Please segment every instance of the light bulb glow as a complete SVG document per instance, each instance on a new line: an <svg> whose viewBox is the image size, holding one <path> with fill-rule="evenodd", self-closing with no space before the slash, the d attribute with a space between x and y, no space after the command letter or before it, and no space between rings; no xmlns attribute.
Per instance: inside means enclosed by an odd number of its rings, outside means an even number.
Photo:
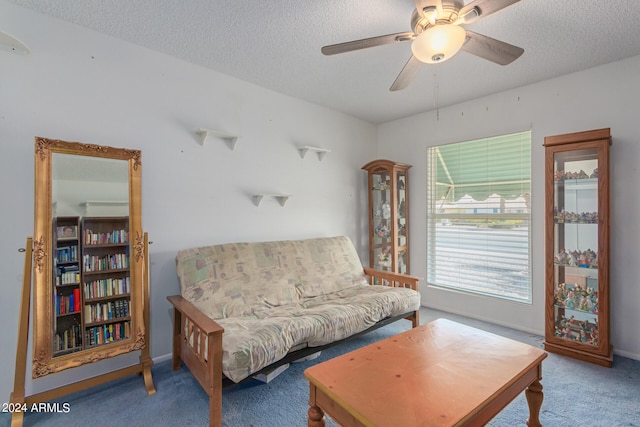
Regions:
<svg viewBox="0 0 640 427"><path fill-rule="evenodd" d="M431 25L435 25L436 24L437 16L437 12L438 11L434 10L427 14L425 14L425 16L431 24Z"/></svg>
<svg viewBox="0 0 640 427"><path fill-rule="evenodd" d="M413 55L422 62L431 63L442 62L454 56L460 49L464 43L466 36L465 30L459 26L448 24L441 24L428 28L424 31L413 40L411 47Z"/></svg>

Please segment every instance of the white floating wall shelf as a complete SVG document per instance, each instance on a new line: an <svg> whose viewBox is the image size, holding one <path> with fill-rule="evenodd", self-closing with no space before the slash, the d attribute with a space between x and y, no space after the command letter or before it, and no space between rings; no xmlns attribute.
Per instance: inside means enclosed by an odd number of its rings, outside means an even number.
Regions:
<svg viewBox="0 0 640 427"><path fill-rule="evenodd" d="M255 206L259 206L264 197L271 197L277 200L280 205L284 206L287 201L291 196L290 195L278 194L256 194L251 196L253 202Z"/></svg>
<svg viewBox="0 0 640 427"><path fill-rule="evenodd" d="M78 204L85 209L85 214L88 215L91 213L91 209L98 208L123 208L128 206L129 202L125 200L119 201L121 200L116 200L112 201L85 201Z"/></svg>
<svg viewBox="0 0 640 427"><path fill-rule="evenodd" d="M231 150L234 150L236 144L240 136L227 133L215 130L203 128L196 129L196 134L200 135L201 139L200 143L204 146L206 140L208 136L218 137L226 142L229 146Z"/></svg>
<svg viewBox="0 0 640 427"><path fill-rule="evenodd" d="M319 147L304 145L306 146L302 146L298 147L299 153L300 151L301 158L304 158L307 153L307 152L311 151L316 152L316 153L320 162L321 161L327 153L331 152L331 150L326 149Z"/></svg>

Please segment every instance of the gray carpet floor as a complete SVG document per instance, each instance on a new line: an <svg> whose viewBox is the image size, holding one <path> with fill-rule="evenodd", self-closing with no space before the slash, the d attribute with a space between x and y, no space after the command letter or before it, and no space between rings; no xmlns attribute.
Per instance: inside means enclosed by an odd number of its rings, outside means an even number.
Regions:
<svg viewBox="0 0 640 427"><path fill-rule="evenodd" d="M151 396L147 395L141 378L135 375L58 399L69 404L70 412L57 414L26 414L23 426L93 426L208 426L208 398L186 367L172 372L170 360L155 365L152 370L157 393ZM550 353L543 363L544 400L540 416L542 425L552 427L595 427L640 426L640 361L615 356L613 368L605 368ZM268 384L253 381L223 390L223 425L227 427L270 427L307 426L308 388L303 372L307 367L411 328L409 321L399 321L350 342L324 351L317 359L294 364ZM423 308L421 323L443 317L542 348L542 337L438 311ZM524 426L529 411L523 392L487 425L494 427ZM0 426L10 426L10 416L5 413L0 415ZM328 418L327 426L337 426Z"/></svg>

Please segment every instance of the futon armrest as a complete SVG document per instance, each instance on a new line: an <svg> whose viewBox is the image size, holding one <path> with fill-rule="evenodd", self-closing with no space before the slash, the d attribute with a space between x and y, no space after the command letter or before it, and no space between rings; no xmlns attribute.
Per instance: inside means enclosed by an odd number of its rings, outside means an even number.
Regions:
<svg viewBox="0 0 640 427"><path fill-rule="evenodd" d="M224 331L223 327L213 320L204 314L190 302L185 299L180 295L167 296L168 301L173 305L175 309L179 311L194 323L197 324L201 331L210 336L216 333L223 333Z"/></svg>
<svg viewBox="0 0 640 427"><path fill-rule="evenodd" d="M364 268L364 273L371 278L370 284L398 287L403 287L410 288L418 292L418 283L420 278L406 274L396 273L368 268ZM377 281L374 279L381 279Z"/></svg>
<svg viewBox="0 0 640 427"><path fill-rule="evenodd" d="M222 340L224 329L216 322L207 316L191 303L179 295L167 296L167 300L174 306L172 367L174 371L179 370L183 361L209 397L209 427L220 427L222 423Z"/></svg>

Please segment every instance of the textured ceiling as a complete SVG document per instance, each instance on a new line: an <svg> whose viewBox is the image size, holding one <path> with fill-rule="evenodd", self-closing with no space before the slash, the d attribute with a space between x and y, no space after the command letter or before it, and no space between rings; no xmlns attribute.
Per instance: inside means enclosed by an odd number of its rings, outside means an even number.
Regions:
<svg viewBox="0 0 640 427"><path fill-rule="evenodd" d="M373 123L379 123L433 109L437 83L437 106L442 107L633 56L640 55L640 32L636 23L640 12L640 0L522 0L465 28L525 48L523 56L508 66L500 66L463 52L440 65L423 65L415 81L404 91L390 93L388 89L410 56L410 41L326 57L319 50L324 45L410 30L410 17L415 5L411 0L187 0L8 0L14 3L238 78L275 91L335 109Z"/></svg>

